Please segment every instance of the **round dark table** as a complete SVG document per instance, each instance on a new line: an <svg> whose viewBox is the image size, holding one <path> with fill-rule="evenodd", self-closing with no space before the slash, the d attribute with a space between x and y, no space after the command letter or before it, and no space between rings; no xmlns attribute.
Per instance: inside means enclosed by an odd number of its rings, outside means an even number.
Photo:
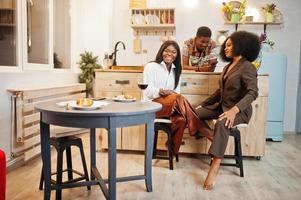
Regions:
<svg viewBox="0 0 301 200"><path fill-rule="evenodd" d="M35 106L35 109L40 112L40 120L41 152L45 182L44 199L50 199L51 190L56 190L61 192L61 189L92 185L99 185L104 194L107 199L116 200L116 182L130 181L133 180L145 179L146 188L148 192L152 192L152 157L154 133L154 125L155 113L161 109L161 104L153 102L116 102L109 100L104 100L110 103L110 104L100 109L86 111L82 110L66 109L66 107L60 107L56 105L57 101L40 103ZM90 128L90 140L91 180L86 182L66 183L59 186L51 185L51 166L50 143L50 133L49 124L69 127ZM138 125L139 124L146 124L145 160L144 171L144 175L131 176L125 177L116 177L116 128ZM104 128L108 130L108 179L106 180L102 178L96 167L96 155L95 132L95 128Z"/></svg>

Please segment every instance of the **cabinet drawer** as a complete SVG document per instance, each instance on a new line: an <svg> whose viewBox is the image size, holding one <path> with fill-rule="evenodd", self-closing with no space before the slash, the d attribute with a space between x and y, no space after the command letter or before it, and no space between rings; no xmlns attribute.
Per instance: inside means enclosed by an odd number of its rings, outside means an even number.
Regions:
<svg viewBox="0 0 301 200"><path fill-rule="evenodd" d="M208 94L209 89L208 84L208 75L202 75L188 74L184 74L182 75L181 86L181 93L184 94L192 94L190 95L197 94L199 95L204 94Z"/></svg>
<svg viewBox="0 0 301 200"><path fill-rule="evenodd" d="M137 91L138 89L137 82L138 78L143 75L140 73L96 73L95 88L95 92L100 90L105 91Z"/></svg>
<svg viewBox="0 0 301 200"><path fill-rule="evenodd" d="M210 95L214 93L219 87L219 79L220 75L210 75L209 78L209 84L208 88L209 87L208 91Z"/></svg>

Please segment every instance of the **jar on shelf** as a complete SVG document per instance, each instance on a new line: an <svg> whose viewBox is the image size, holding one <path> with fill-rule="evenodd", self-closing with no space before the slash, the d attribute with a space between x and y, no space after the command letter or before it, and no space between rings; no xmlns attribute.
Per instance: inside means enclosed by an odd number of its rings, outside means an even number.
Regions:
<svg viewBox="0 0 301 200"><path fill-rule="evenodd" d="M232 13L231 16L231 21L232 23L236 23L239 22L240 18L240 17L239 13Z"/></svg>
<svg viewBox="0 0 301 200"><path fill-rule="evenodd" d="M272 12L266 12L266 22L274 22L274 16Z"/></svg>

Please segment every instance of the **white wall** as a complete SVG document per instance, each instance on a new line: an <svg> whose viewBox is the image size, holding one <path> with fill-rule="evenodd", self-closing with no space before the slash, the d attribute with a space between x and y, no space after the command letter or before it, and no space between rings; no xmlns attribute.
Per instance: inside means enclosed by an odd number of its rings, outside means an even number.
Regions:
<svg viewBox="0 0 301 200"><path fill-rule="evenodd" d="M301 0L292 0L288 1L282 0L265 1L257 0L248 0L248 5L259 8L266 3L275 3L278 9L283 13L284 19L284 24L280 26L268 26L267 29L268 36L276 43L273 51L276 53L278 52L285 53L288 58L286 90L286 99L285 105L284 128L285 131L295 131L296 117L296 110L297 90L299 69L300 51L299 47L301 35L300 17L301 15ZM159 4L164 7L174 7L176 10L176 37L179 44L183 46L183 41L195 35L196 29L200 26L207 25L212 29L213 33L212 38L215 39L218 30L227 30L234 31L234 26L224 24L224 20L220 11L221 0L213 0L209 1L199 0L166 0L162 1L148 0L148 5L155 6ZM128 8L128 1L115 0L113 20L113 43L119 40L125 41L127 47L126 51L119 51L118 58L119 65L140 65L142 62L142 54L135 55L132 51L132 42L134 38L133 33L130 27L130 12ZM149 36L142 37L142 49L148 49L148 60L153 60L160 45L160 37ZM247 30L258 34L263 32L263 26L246 25L237 27L240 30ZM194 7L190 7L190 3L195 3Z"/></svg>
<svg viewBox="0 0 301 200"><path fill-rule="evenodd" d="M110 0L86 0L84 1L71 1L71 15L72 20L71 24L72 28L72 41L71 48L72 64L76 65L80 58L79 55L84 51L92 51L94 55L99 56L99 61L102 61L105 52L108 52L110 46L112 27L112 8L113 2Z"/></svg>

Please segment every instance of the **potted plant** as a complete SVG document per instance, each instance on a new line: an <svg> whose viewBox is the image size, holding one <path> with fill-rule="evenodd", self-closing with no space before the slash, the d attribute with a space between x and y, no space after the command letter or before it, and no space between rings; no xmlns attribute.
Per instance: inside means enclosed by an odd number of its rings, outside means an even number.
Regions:
<svg viewBox="0 0 301 200"><path fill-rule="evenodd" d="M276 6L273 2L272 4L267 4L261 8L265 11L266 15L266 22L274 22L274 16L273 11L275 10Z"/></svg>
<svg viewBox="0 0 301 200"><path fill-rule="evenodd" d="M84 53L80 54L81 59L78 64L82 72L81 73L79 76L79 82L81 83L85 83L86 85L86 95L88 96L92 95L93 87L93 83L95 75L95 71L93 70L101 68L101 65L98 64L98 56L93 56L92 52L89 52L85 51Z"/></svg>
<svg viewBox="0 0 301 200"><path fill-rule="evenodd" d="M227 3L223 2L222 5L222 11L224 14L227 20L232 22L235 23L236 23L242 20L242 19L245 14L246 7L247 1L245 0L241 1L243 2L235 1L231 1Z"/></svg>
<svg viewBox="0 0 301 200"><path fill-rule="evenodd" d="M54 52L53 57L54 68L62 68L62 62L60 61L58 56L57 53Z"/></svg>
<svg viewBox="0 0 301 200"><path fill-rule="evenodd" d="M262 60L263 54L262 56L262 52L271 50L272 48L273 50L273 47L275 43L275 42L268 38L266 34L267 33L262 33L259 37L259 41L261 44L261 49L257 58L252 63L257 70L260 68Z"/></svg>

